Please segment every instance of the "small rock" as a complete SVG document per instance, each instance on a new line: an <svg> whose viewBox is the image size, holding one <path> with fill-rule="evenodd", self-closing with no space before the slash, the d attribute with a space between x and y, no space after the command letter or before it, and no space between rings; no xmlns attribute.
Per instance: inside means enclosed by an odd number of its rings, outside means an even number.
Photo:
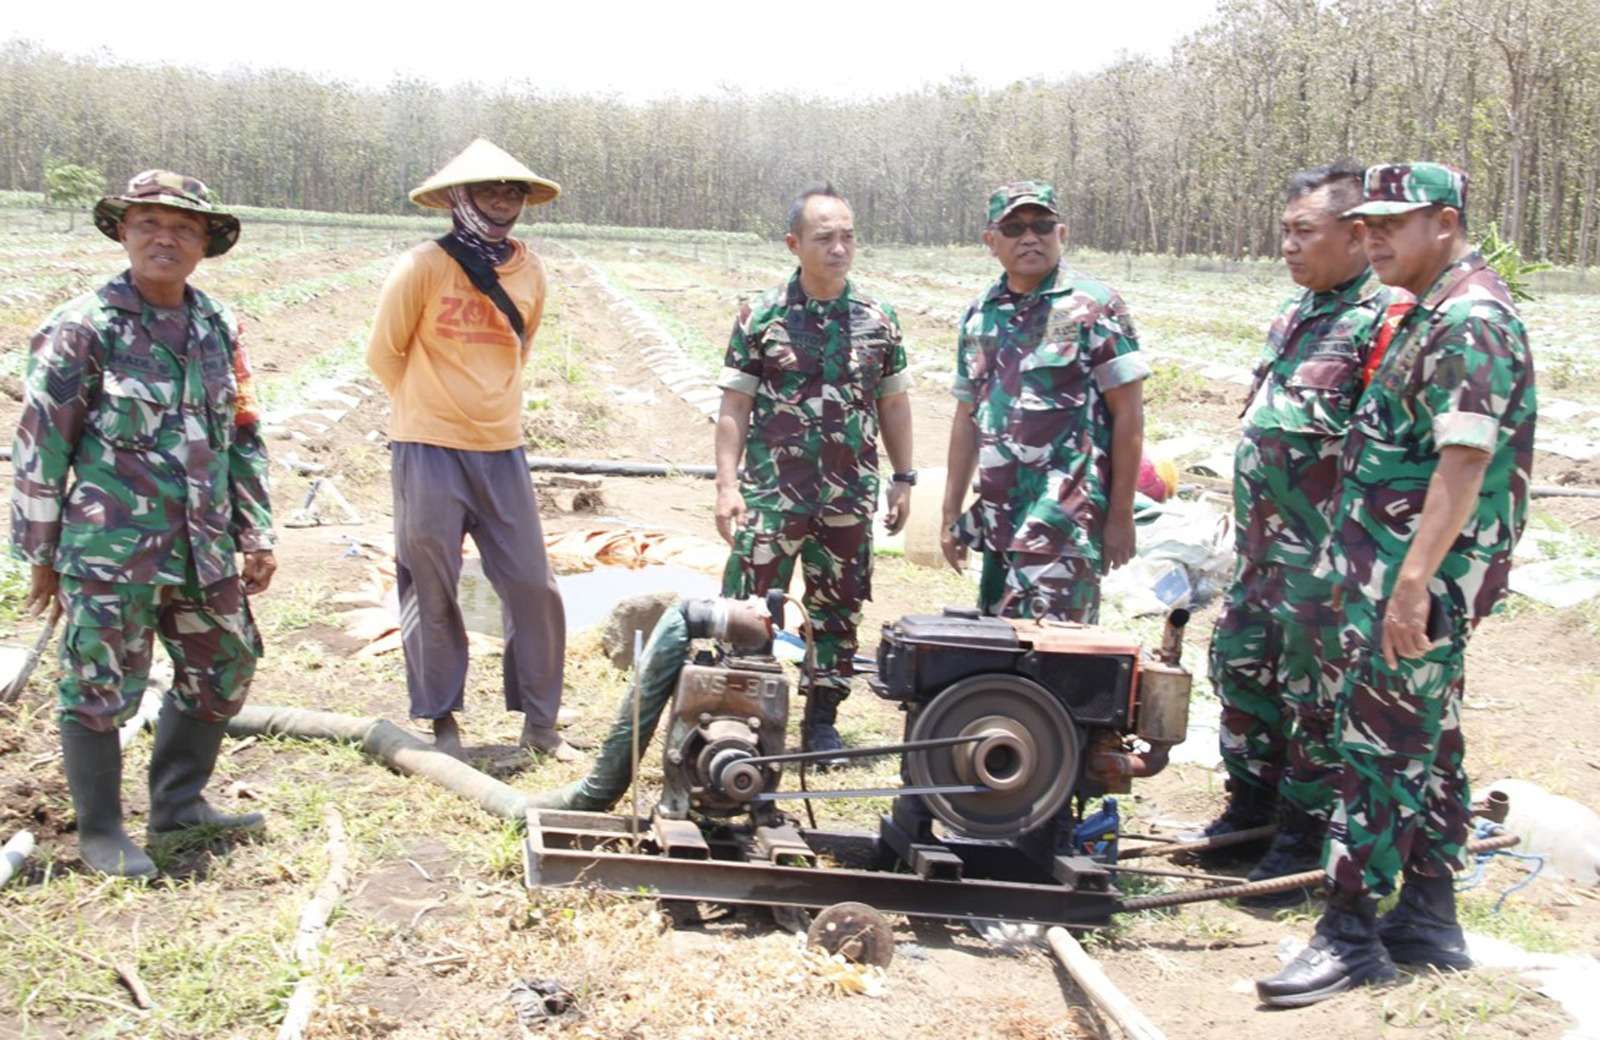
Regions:
<svg viewBox="0 0 1600 1040"><path fill-rule="evenodd" d="M643 632L646 640L665 611L679 599L676 593L664 591L630 597L618 602L608 617L602 631L602 646L609 659L617 668L630 668L633 663L633 632Z"/></svg>

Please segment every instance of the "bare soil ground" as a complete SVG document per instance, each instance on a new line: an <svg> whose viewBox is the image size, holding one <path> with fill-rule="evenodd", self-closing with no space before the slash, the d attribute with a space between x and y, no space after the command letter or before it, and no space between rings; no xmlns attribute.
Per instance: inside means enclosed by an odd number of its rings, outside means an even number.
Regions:
<svg viewBox="0 0 1600 1040"><path fill-rule="evenodd" d="M16 706L0 709L0 837L30 828L41 849L0 897L0 1036L271 1037L298 973L288 960L298 912L325 873L323 811L338 808L350 833L354 886L330 925L313 1037L517 1037L507 987L516 979L555 978L575 992L577 1014L534 1033L584 1037L939 1036L1050 1038L1115 1036L1046 954L998 952L960 926L901 922L882 998L841 995L766 914L744 912L676 925L648 902L581 892L525 891L516 831L424 782L392 775L348 748L286 740L229 741L211 791L220 804L259 807L272 817L266 837L234 845L201 842L159 853L166 877L149 887L101 880L82 872L57 755L50 701L56 666L47 659ZM1258 1010L1250 980L1276 970L1281 939L1306 936L1315 909L1273 914L1208 903L1174 912L1134 915L1089 941L1108 973L1172 1037L1261 1040L1295 1034L1365 1037L1562 1037L1567 1018L1518 976L1489 969L1449 978L1419 974L1290 1014ZM387 456L380 437L387 405L375 392L325 433L271 446L323 464L366 518L362 525L283 529L278 580L256 604L268 645L251 699L405 720L404 684L398 655L356 658L332 597L366 584L388 527ZM1482 627L1471 648L1466 726L1474 782L1521 776L1591 805L1600 805L1600 683L1590 662L1600 611L1555 611L1520 602ZM709 462L711 424L654 383L578 262L549 251L553 298L529 374L526 428L535 450L578 456ZM1485 886L1465 899L1474 926L1536 948L1589 952L1600 942L1600 909L1589 891L1541 880L1492 915L1492 896L1520 873L1495 863ZM370 281L268 315L252 326L252 350L264 381L291 380L368 319L373 297ZM515 750L519 719L500 710L497 659L474 661L464 721L470 751L481 765L526 790L556 786L581 771ZM708 481L606 479L604 515L714 540ZM965 578L880 558L862 641L869 653L880 622L971 598ZM1205 430L1229 444L1239 387L1176 375L1152 387L1151 417L1173 430ZM1220 804L1220 782L1210 771L1182 764L1139 786L1123 807L1140 824L1206 820ZM581 740L602 737L627 677L606 663L592 634L571 640L567 699L582 715L571 732ZM727 293L758 287L709 256L677 276L709 290L667 294L682 325L719 343L732 316ZM951 408L941 379L928 378L915 392L918 466L941 466ZM853 742L898 737L899 712L862 690L845 705L843 730ZM129 748L124 789L131 831L143 835L148 737ZM1600 528L1600 504L1562 499L1547 508L1593 538ZM149 986L155 1007L140 1011L104 964L130 962ZM37 623L15 618L16 586L3 589L0 642L30 642ZM883 803L820 803L824 822L867 825ZM309 478L278 471L274 490L281 518L300 503ZM1600 482L1600 470L1541 460L1540 481ZM1199 614L1186 639L1189 666L1201 671L1214 608ZM894 782L893 766L877 763L838 774L839 786ZM931 316L908 319L908 331L934 346L948 328ZM594 524L596 516L546 510L547 529ZM655 405L624 405L613 389L656 393ZM14 423L18 404L0 395L0 426ZM675 289L664 270L646 285Z"/></svg>

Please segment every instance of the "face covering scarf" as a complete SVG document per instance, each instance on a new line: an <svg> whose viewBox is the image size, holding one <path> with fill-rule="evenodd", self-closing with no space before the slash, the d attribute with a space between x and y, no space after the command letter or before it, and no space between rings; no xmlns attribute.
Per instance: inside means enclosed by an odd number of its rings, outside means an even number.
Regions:
<svg viewBox="0 0 1600 1040"><path fill-rule="evenodd" d="M448 188L447 195L449 199L453 228L450 236L492 267L501 265L512 255L513 247L508 237L513 221L504 225L497 224L489 219L472 200L467 186L459 185Z"/></svg>

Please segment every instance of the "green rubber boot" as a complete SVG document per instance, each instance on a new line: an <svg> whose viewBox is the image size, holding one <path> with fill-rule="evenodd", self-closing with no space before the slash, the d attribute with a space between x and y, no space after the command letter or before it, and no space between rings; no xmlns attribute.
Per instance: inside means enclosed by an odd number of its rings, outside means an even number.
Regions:
<svg viewBox="0 0 1600 1040"><path fill-rule="evenodd" d="M122 755L118 732L94 732L74 722L62 722L60 732L64 767L76 814L80 855L85 864L99 873L129 878L153 878L157 872L152 861L124 830L121 799Z"/></svg>
<svg viewBox="0 0 1600 1040"><path fill-rule="evenodd" d="M233 830L253 831L265 828L265 819L261 813L226 814L216 811L201 795L213 772L226 724L206 722L183 714L168 700L163 705L158 719L149 773L150 807L148 830L151 835L174 832L200 826L209 826Z"/></svg>

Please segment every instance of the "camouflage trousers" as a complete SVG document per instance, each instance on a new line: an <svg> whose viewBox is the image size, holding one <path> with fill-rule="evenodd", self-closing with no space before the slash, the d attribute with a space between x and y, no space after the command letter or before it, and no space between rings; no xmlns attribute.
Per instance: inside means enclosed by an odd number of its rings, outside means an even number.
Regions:
<svg viewBox="0 0 1600 1040"><path fill-rule="evenodd" d="M61 721L75 721L91 731L113 730L125 705L136 704L143 696L152 662L153 638L157 633L174 666L173 703L182 713L207 722L222 722L242 708L263 646L239 578L229 578L205 587L102 582L63 575L59 583L64 625L60 647L61 678L58 685L58 705Z"/></svg>
<svg viewBox="0 0 1600 1040"><path fill-rule="evenodd" d="M871 517L855 515L821 516L794 515L773 511L751 510L737 533L723 576L723 597L742 598L789 587L797 558L801 563L805 588L802 601L813 626L817 656L815 681L818 689L829 689L841 697L849 693L863 602L871 597L872 555Z"/></svg>
<svg viewBox="0 0 1600 1040"><path fill-rule="evenodd" d="M1069 621L1097 624L1100 604L1100 575L1096 565L1080 557L985 550L979 584L978 607L983 615Z"/></svg>
<svg viewBox="0 0 1600 1040"><path fill-rule="evenodd" d="M1329 831L1324 866L1334 887L1345 892L1363 891L1380 899L1394 890L1396 876L1403 870L1420 876L1446 877L1465 867L1463 850L1470 828L1469 784L1464 769L1464 740L1460 726L1465 650L1471 626L1459 612L1451 611L1453 636L1421 658L1402 659L1394 670L1386 665L1379 649L1384 604L1357 599L1347 602L1341 646L1325 663L1324 679L1335 691L1335 731L1343 769Z"/></svg>
<svg viewBox="0 0 1600 1040"><path fill-rule="evenodd" d="M1210 647L1210 680L1222 705L1219 741L1222 761L1233 783L1266 789L1313 817L1328 820L1341 767L1333 737L1333 701L1320 682L1324 646L1338 647L1341 617L1332 604L1333 585L1298 568L1241 562L1215 627Z"/></svg>

